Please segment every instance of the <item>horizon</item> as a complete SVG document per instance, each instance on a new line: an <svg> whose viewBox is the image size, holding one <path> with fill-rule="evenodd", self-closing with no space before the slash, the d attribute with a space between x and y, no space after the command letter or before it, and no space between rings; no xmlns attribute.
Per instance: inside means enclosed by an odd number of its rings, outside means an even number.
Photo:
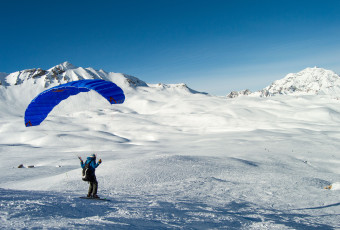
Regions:
<svg viewBox="0 0 340 230"><path fill-rule="evenodd" d="M184 83L196 90L218 95L225 95L232 91L247 89L254 91L261 89L291 73L298 72L308 67L317 66L340 73L340 32L340 18L337 12L340 6L340 2L331 0L324 2L314 0L310 1L259 1L255 3L249 0L239 1L156 1L152 0L144 1L131 0L123 2L101 0L94 4L90 1L60 1L56 4L39 0L28 2L18 1L2 2L1 26L3 34L0 38L0 72L10 73L26 69L35 68L48 69L66 61L85 68L90 67L111 72L123 73L134 76L148 83Z"/></svg>
<svg viewBox="0 0 340 230"><path fill-rule="evenodd" d="M332 70L327 69L317 66L313 66L315 67L307 67L295 73L287 73L286 75L279 79L275 79L271 84L264 86L262 88L254 90L250 90L253 93L258 92L269 86L278 80L281 80L290 74L297 74L303 71L310 71L310 69L320 69L333 72L337 75L339 76L340 75ZM74 65L74 64L68 61L65 61L63 62L42 70L48 70L60 65L64 66L66 65L70 65L71 67L68 66L67 69L71 69L75 68L75 69L79 68L83 68L85 69L92 68L92 70L94 68L90 66L86 67ZM197 90L186 83L184 82L170 83L158 82L161 84L185 84L191 89L197 91ZM249 89L243 88L245 89L237 90L239 91L232 90L226 94L222 96L228 96L229 93L236 92L240 92L245 90L249 90ZM101 70L107 73L111 72L104 69L94 69L96 71L101 71ZM209 93L203 90L204 91L198 91L199 92L203 93L207 93L211 95L214 95L214 94ZM144 80L137 77L138 79L139 79L147 83L148 84L153 84L155 83L151 83L144 81ZM12 73L4 73L0 71L0 75L2 73L7 75ZM25 71L23 70L19 70L14 72L13 73L21 71ZM123 74L127 75L129 74L124 73L121 73L119 74ZM35 67L35 69L41 68L39 67ZM215 95L216 96L220 96L222 95ZM117 72L113 72L111 73L115 73ZM137 76L133 76L134 77L136 77ZM131 76L133 75L129 75L130 76Z"/></svg>

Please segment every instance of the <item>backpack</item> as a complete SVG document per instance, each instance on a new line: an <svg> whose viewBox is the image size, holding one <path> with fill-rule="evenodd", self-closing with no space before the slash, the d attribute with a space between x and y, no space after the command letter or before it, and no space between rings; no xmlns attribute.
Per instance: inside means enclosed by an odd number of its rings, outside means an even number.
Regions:
<svg viewBox="0 0 340 230"><path fill-rule="evenodd" d="M86 163L82 171L82 180L85 181L91 181L91 180L93 177L93 171L89 166L92 161L91 159L87 164Z"/></svg>

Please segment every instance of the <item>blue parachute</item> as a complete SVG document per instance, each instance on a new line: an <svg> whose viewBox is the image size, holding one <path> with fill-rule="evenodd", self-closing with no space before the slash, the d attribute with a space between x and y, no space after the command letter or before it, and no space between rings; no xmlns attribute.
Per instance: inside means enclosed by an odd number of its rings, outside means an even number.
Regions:
<svg viewBox="0 0 340 230"><path fill-rule="evenodd" d="M88 80L83 80L75 81L60 85L46 90L41 93L35 98L31 102L28 106L25 112L25 123L26 127L35 126L39 125L43 121L53 109L56 106L63 100L67 99L69 96L76 95L82 92L87 92L91 90L94 90L102 96L112 104L120 104L124 102L125 96L123 90L115 84L111 82L97 79L92 79Z"/></svg>

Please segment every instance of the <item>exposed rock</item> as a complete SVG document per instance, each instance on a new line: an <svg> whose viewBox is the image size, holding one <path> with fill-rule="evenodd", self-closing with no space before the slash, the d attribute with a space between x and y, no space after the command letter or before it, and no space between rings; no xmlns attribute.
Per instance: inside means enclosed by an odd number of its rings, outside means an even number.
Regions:
<svg viewBox="0 0 340 230"><path fill-rule="evenodd" d="M248 89L240 91L233 91L226 96L229 98L233 98L241 96L246 96L251 94L252 92Z"/></svg>
<svg viewBox="0 0 340 230"><path fill-rule="evenodd" d="M48 72L44 70L43 70L39 68L32 74L32 78L37 78L42 76L46 74Z"/></svg>

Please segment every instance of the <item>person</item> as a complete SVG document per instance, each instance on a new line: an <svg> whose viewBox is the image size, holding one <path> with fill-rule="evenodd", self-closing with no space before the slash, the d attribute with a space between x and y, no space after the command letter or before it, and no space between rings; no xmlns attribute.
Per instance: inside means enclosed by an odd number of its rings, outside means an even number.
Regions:
<svg viewBox="0 0 340 230"><path fill-rule="evenodd" d="M98 186L98 182L96 178L95 171L95 170L102 162L102 160L100 158L97 164L96 161L96 154L92 154L91 156L87 157L87 159L85 163L83 161L81 157L79 157L80 161L81 167L84 168L86 164L89 164L89 169L91 173L90 176L89 184L89 188L88 192L87 197L98 198L100 197L97 194Z"/></svg>

